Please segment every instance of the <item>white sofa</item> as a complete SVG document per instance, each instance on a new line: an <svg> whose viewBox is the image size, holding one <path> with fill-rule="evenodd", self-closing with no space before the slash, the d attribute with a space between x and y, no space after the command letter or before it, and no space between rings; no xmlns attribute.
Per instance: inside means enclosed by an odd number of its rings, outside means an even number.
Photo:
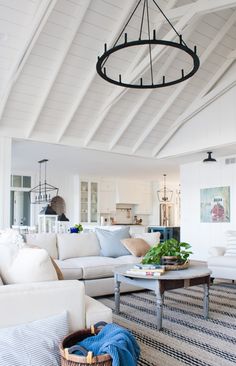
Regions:
<svg viewBox="0 0 236 366"><path fill-rule="evenodd" d="M211 276L212 279L216 278L223 279L236 280L236 254L234 255L227 255L227 247L211 247L208 254L209 255L208 260L208 268L212 271Z"/></svg>
<svg viewBox="0 0 236 366"><path fill-rule="evenodd" d="M116 258L101 256L100 254L101 248L97 237L94 232L90 232L83 234L27 234L26 239L27 243L31 245L36 245L47 250L51 257L53 257L58 265L65 279L68 280L77 279L84 283L86 294L90 296L100 296L114 293L114 275L113 270L115 266L130 263L139 263L142 258L131 255L124 255ZM121 284L121 292L137 290L137 287L125 284ZM159 240L159 233L156 233L157 243Z"/></svg>
<svg viewBox="0 0 236 366"><path fill-rule="evenodd" d="M65 309L68 313L69 327L70 332L87 327L101 320L108 322L112 322L112 310L90 297L85 295L84 284L78 281L72 280L70 281L54 281L22 284L4 285L0 285L0 328L3 328L28 322L45 318L63 312Z"/></svg>

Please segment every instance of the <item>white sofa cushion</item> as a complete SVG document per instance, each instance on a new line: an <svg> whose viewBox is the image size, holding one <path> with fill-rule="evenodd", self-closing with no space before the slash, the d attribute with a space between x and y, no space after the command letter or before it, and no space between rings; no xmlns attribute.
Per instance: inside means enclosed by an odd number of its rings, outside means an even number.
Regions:
<svg viewBox="0 0 236 366"><path fill-rule="evenodd" d="M44 249L46 249L50 256L54 259L58 259L57 241L56 234L50 233L37 233L35 234L26 234L26 243L29 245L34 245Z"/></svg>
<svg viewBox="0 0 236 366"><path fill-rule="evenodd" d="M57 235L59 255L59 259L62 260L70 258L73 258L89 256L95 256L100 254L100 247L99 242L95 233L90 231L89 233L73 234L59 234Z"/></svg>
<svg viewBox="0 0 236 366"><path fill-rule="evenodd" d="M8 268L6 268L2 274L3 279L5 284L22 283L33 282L50 281L54 281L58 280L57 273L47 252L45 249L35 248L30 248L26 247L19 250L18 253Z"/></svg>
<svg viewBox="0 0 236 366"><path fill-rule="evenodd" d="M155 232L151 233L136 233L132 234L133 239L134 238L138 238L142 239L147 242L150 246L153 246L160 243L160 232Z"/></svg>
<svg viewBox="0 0 236 366"><path fill-rule="evenodd" d="M60 269L63 275L63 278L66 280L82 279L83 277L83 273L82 269L80 265L80 261L79 262L77 261L81 259L79 258L69 258L71 259L61 260L55 260L56 263Z"/></svg>
<svg viewBox="0 0 236 366"><path fill-rule="evenodd" d="M109 277L113 276L113 271L112 271L114 267L116 262L114 258L99 256L90 256L88 257L74 258L73 265L76 266L81 269L82 273L82 278L85 279L89 279L100 278ZM70 265L72 264L72 259L68 259L63 261L63 262L67 263L66 262ZM63 275L66 271L66 270L63 263L63 268L61 268L63 273Z"/></svg>
<svg viewBox="0 0 236 366"><path fill-rule="evenodd" d="M66 310L62 314L56 315L46 319L39 320L29 323L7 328L0 329L0 366L13 366L29 365L40 366L45 365L56 366L60 366L60 354L58 345L69 331Z"/></svg>

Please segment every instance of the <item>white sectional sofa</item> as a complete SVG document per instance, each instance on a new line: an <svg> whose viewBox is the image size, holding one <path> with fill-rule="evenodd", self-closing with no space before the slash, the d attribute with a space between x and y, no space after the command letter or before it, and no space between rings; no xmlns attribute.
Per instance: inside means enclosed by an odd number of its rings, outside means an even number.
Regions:
<svg viewBox="0 0 236 366"><path fill-rule="evenodd" d="M26 239L27 243L31 245L36 245L47 250L51 257L54 258L60 269L61 270L65 280L74 280L76 279L82 281L84 284L86 294L90 296L100 296L114 293L114 277L113 270L115 266L130 263L138 263L142 259L129 254L116 257L101 256L101 248L96 233L92 232L88 233L76 234L27 234ZM122 284L121 289L122 292L137 290L137 287L129 285ZM157 243L159 239L159 233L156 233L157 237Z"/></svg>

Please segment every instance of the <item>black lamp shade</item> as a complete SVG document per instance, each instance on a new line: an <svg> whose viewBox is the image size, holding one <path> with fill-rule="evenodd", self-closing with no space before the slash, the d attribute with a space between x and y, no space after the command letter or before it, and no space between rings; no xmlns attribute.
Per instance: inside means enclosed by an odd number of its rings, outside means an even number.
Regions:
<svg viewBox="0 0 236 366"><path fill-rule="evenodd" d="M207 158L203 160L204 163L215 162L216 162L216 159L212 158L211 154L213 153L211 152L207 152L208 156Z"/></svg>

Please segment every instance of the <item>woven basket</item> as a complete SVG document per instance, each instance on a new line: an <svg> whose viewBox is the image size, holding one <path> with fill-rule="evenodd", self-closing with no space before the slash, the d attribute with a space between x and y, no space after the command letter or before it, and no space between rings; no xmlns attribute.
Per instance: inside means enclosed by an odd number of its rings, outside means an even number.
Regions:
<svg viewBox="0 0 236 366"><path fill-rule="evenodd" d="M84 339L99 333L100 329L95 325L88 329L84 329L70 334L65 337L59 347L60 351L61 359L61 366L84 366L88 365L97 366L112 366L112 359L110 355L106 354L95 356L93 356L92 352L89 350L86 356L82 356L74 354L70 354L68 351L69 348L73 346L78 342L80 342Z"/></svg>
<svg viewBox="0 0 236 366"><path fill-rule="evenodd" d="M187 269L189 266L189 261L184 262L183 264L169 265L165 265L165 270L180 270Z"/></svg>

